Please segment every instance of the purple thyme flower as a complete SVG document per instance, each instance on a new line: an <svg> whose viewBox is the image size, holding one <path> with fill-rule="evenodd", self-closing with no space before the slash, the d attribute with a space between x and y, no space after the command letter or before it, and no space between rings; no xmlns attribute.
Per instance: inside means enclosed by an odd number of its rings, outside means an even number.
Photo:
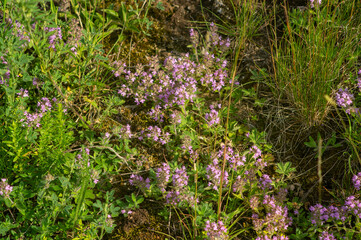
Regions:
<svg viewBox="0 0 361 240"><path fill-rule="evenodd" d="M170 168L168 164L164 163L162 163L162 167L158 168L157 171L156 175L157 177L158 186L164 194L165 190L166 191L165 189L169 181L170 177Z"/></svg>
<svg viewBox="0 0 361 240"><path fill-rule="evenodd" d="M162 134L162 129L157 126L150 126L146 129L146 133L143 131L140 132L140 137L137 138L142 141L143 137L146 137L153 140L153 141L161 143L163 145L169 142L170 140L170 133L167 132L163 133Z"/></svg>
<svg viewBox="0 0 361 240"><path fill-rule="evenodd" d="M320 204L316 204L315 206L311 206L309 209L311 212L311 223L315 225L323 225L323 223L329 219L329 217L328 213L327 208L324 207Z"/></svg>
<svg viewBox="0 0 361 240"><path fill-rule="evenodd" d="M15 29L14 30L14 32L12 34L16 36L19 40L23 40L27 42L30 42L30 37L29 39L28 31L26 31L25 27L21 23L16 20L14 25L13 22L9 17L8 21L10 24L11 28ZM27 45L27 43L23 43L22 47L26 47Z"/></svg>
<svg viewBox="0 0 361 240"><path fill-rule="evenodd" d="M286 236L285 237L282 233L282 235L277 236L279 235L277 235L270 237L266 235L262 236L258 236L255 240L286 240L290 239Z"/></svg>
<svg viewBox="0 0 361 240"><path fill-rule="evenodd" d="M11 186L7 183L7 179L1 179L0 186L0 195L4 197L5 198L9 198L11 191L12 193L13 187Z"/></svg>
<svg viewBox="0 0 361 240"><path fill-rule="evenodd" d="M201 60L196 62L191 60L188 53L179 58L171 56L164 61L163 68L160 68L159 59L153 58L147 67L141 66L137 66L135 71L129 70L121 63L115 62L114 72L115 76L120 76L123 83L118 91L123 97L131 97L137 105L145 103L147 101L152 101L161 107L162 111L172 108L174 106L183 106L188 102L193 102L199 91L199 83L206 87L215 91L219 91L228 81L228 76L227 62L214 56L214 54L208 53L200 54ZM190 33L195 36L196 32Z"/></svg>
<svg viewBox="0 0 361 240"><path fill-rule="evenodd" d="M166 200L168 204L176 205L183 202L191 203L193 204L196 200L198 203L198 199L195 199L191 194L188 189L188 181L189 177L186 171L185 165L180 168L177 168L174 173L172 177L172 184L173 190L168 192L166 196Z"/></svg>
<svg viewBox="0 0 361 240"><path fill-rule="evenodd" d="M193 153L193 149L192 144L191 146L192 141L190 136L186 135L183 139L182 141L183 145L182 143L181 148L186 150L186 152L187 150L189 154L192 154Z"/></svg>
<svg viewBox="0 0 361 240"><path fill-rule="evenodd" d="M224 145L222 145L222 146L218 153L218 158L222 158L225 157L226 161L228 161L230 165L231 168L236 171L238 167L243 166L245 166L244 165L246 158L244 157L241 158L239 154L234 152L234 149L231 147L227 147L224 157Z"/></svg>
<svg viewBox="0 0 361 240"><path fill-rule="evenodd" d="M197 48L199 43L199 35L197 31L193 31L195 30L192 28L190 30L190 36L192 44L194 48Z"/></svg>
<svg viewBox="0 0 361 240"><path fill-rule="evenodd" d="M170 115L172 124L173 124L177 125L181 123L181 118L182 120L181 116L181 112L176 111L172 111L174 112Z"/></svg>
<svg viewBox="0 0 361 240"><path fill-rule="evenodd" d="M253 223L256 231L259 232L266 233L267 237L271 237L279 233L284 233L292 223L292 218L288 216L288 209L286 206L282 207L282 206L276 203L274 196L265 195L263 202L266 210L266 214L264 219L259 219L258 215L256 214L253 215ZM274 238L269 238L272 239Z"/></svg>
<svg viewBox="0 0 361 240"><path fill-rule="evenodd" d="M4 57L5 56L0 56L0 58L2 62L2 64L7 65L8 63Z"/></svg>
<svg viewBox="0 0 361 240"><path fill-rule="evenodd" d="M352 181L356 190L360 190L361 184L361 172L357 173L359 174L353 176L352 179Z"/></svg>
<svg viewBox="0 0 361 240"><path fill-rule="evenodd" d="M114 222L114 221L111 216L111 215L108 214L106 220L106 224L108 227L112 227Z"/></svg>
<svg viewBox="0 0 361 240"><path fill-rule="evenodd" d="M125 72L126 64L121 62L122 61L115 61L114 60L113 65L115 69L115 70L112 71L115 77L118 77Z"/></svg>
<svg viewBox="0 0 361 240"><path fill-rule="evenodd" d="M279 192L275 195L275 198L278 203L282 203L286 201L287 200L287 196L288 190L285 188L281 188L277 191Z"/></svg>
<svg viewBox="0 0 361 240"><path fill-rule="evenodd" d="M38 81L38 78L34 77L33 80L32 84L38 88L39 88L40 85L44 83Z"/></svg>
<svg viewBox="0 0 361 240"><path fill-rule="evenodd" d="M41 112L44 113L51 110L52 106L50 100L48 98L44 97L43 97L40 102L37 103L37 106L40 107Z"/></svg>
<svg viewBox="0 0 361 240"><path fill-rule="evenodd" d="M204 229L204 231L206 231L208 237L213 240L218 239L227 239L227 229L222 221L214 222L206 221L206 225Z"/></svg>
<svg viewBox="0 0 361 240"><path fill-rule="evenodd" d="M7 81L10 77L10 71L9 67L6 68L8 69L3 76L0 76L0 84L3 84L8 86ZM4 56L0 56L0 58L2 62L2 64L7 65L8 65L8 63L6 59L5 60Z"/></svg>
<svg viewBox="0 0 361 240"><path fill-rule="evenodd" d="M217 30L218 32L218 27L212 22L210 25L210 38L211 44L215 45L215 46L219 44L219 42L221 39L222 38L218 35Z"/></svg>
<svg viewBox="0 0 361 240"><path fill-rule="evenodd" d="M319 240L336 240L336 239L332 233L329 233L325 231L323 231L319 237Z"/></svg>
<svg viewBox="0 0 361 240"><path fill-rule="evenodd" d="M359 218L361 218L361 201L355 198L357 197L354 196L350 196L346 199L345 203L345 207L349 213Z"/></svg>
<svg viewBox="0 0 361 240"><path fill-rule="evenodd" d="M332 221L337 222L339 220L343 221L343 223L346 219L348 214L347 213L347 208L344 206L339 207L331 205L327 208L329 219L330 220L334 220Z"/></svg>
<svg viewBox="0 0 361 240"><path fill-rule="evenodd" d="M69 49L75 54L73 55L77 55L77 51L76 51L78 47L78 44L75 44L74 46Z"/></svg>
<svg viewBox="0 0 361 240"><path fill-rule="evenodd" d="M256 210L258 207L260 203L260 202L259 198L257 196L253 196L252 198L251 196L250 202L250 206L252 210Z"/></svg>
<svg viewBox="0 0 361 240"><path fill-rule="evenodd" d="M173 182L173 184L174 188L178 191L184 191L184 189L188 184L188 178L189 178L187 174L185 166L181 166L183 167L179 169L179 168L176 169L174 174L172 178Z"/></svg>
<svg viewBox="0 0 361 240"><path fill-rule="evenodd" d="M253 213L252 216L252 221L254 230L258 232L262 231L263 226L265 222L263 219L260 219L258 214Z"/></svg>
<svg viewBox="0 0 361 240"><path fill-rule="evenodd" d="M99 172L93 169L91 171L91 177L93 180L94 184L97 184L99 181Z"/></svg>
<svg viewBox="0 0 361 240"><path fill-rule="evenodd" d="M128 139L132 138L133 134L131 132L131 127L128 123L125 127L124 125L120 131L119 136L119 137L123 139Z"/></svg>
<svg viewBox="0 0 361 240"><path fill-rule="evenodd" d="M180 197L180 192L178 191L169 191L166 196L165 199L166 197L166 203L169 204L176 206L181 200Z"/></svg>
<svg viewBox="0 0 361 240"><path fill-rule="evenodd" d="M161 106L160 105L156 105L154 108L153 107L149 113L148 111L148 115L149 115L156 121L163 122L164 120L164 114L161 109Z"/></svg>
<svg viewBox="0 0 361 240"><path fill-rule="evenodd" d="M253 154L252 158L255 160L255 165L261 169L263 169L266 165L267 167L267 162L265 162L262 158L262 153L260 149L255 145L253 146L249 149L249 154Z"/></svg>
<svg viewBox="0 0 361 240"><path fill-rule="evenodd" d="M315 0L310 0L310 7L313 8L315 7L315 3L317 6L321 5L322 0L316 0L316 3L315 1Z"/></svg>
<svg viewBox="0 0 361 240"><path fill-rule="evenodd" d="M211 109L210 113L206 113L205 115L205 119L206 119L208 124L210 127L216 124L219 124L220 123L220 119L218 115L219 114L218 111L215 110L211 104L210 109Z"/></svg>
<svg viewBox="0 0 361 240"><path fill-rule="evenodd" d="M347 88L344 91L341 87L338 92L337 94L336 92L336 101L338 106L346 109L346 113L350 114L351 106L353 102L354 98L353 94L350 93Z"/></svg>
<svg viewBox="0 0 361 240"><path fill-rule="evenodd" d="M59 42L59 40L62 40L62 32L60 27L54 28L45 27L44 30L52 33L52 35L48 37L49 44L50 44L49 48L51 48L56 51L56 49L55 44Z"/></svg>
<svg viewBox="0 0 361 240"><path fill-rule="evenodd" d="M247 181L247 180L240 176L237 176L236 181L234 182L232 187L233 191L234 192L238 192L243 193L244 189L245 185L246 187Z"/></svg>
<svg viewBox="0 0 361 240"><path fill-rule="evenodd" d="M272 189L272 181L269 176L270 175L264 174L260 179L260 180L259 184L258 184L261 189L264 190L268 188L268 189Z"/></svg>
<svg viewBox="0 0 361 240"><path fill-rule="evenodd" d="M222 171L220 165L219 167L217 158L214 158L212 162L212 164L208 165L207 169L207 179L209 180L208 185L210 187L217 191L219 186L221 182ZM226 170L223 175L223 183L225 187L227 186L228 182L228 173Z"/></svg>
<svg viewBox="0 0 361 240"><path fill-rule="evenodd" d="M143 177L138 175L132 174L130 177L129 183L132 185L137 187L140 188L143 193L146 192L147 189L150 189L150 180L148 177L145 181L143 178Z"/></svg>
<svg viewBox="0 0 361 240"><path fill-rule="evenodd" d="M255 145L253 146L249 149L250 153L251 153L255 154L253 156L254 159L260 158L258 157L261 157L262 153L260 149Z"/></svg>
<svg viewBox="0 0 361 240"><path fill-rule="evenodd" d="M21 121L19 122L23 122L23 126L29 126L27 127L36 126L34 127L39 128L41 126L40 121L43 116L43 114L41 113L35 113L31 114L26 111L24 113L25 118L19 120Z"/></svg>
<svg viewBox="0 0 361 240"><path fill-rule="evenodd" d="M23 97L28 97L29 95L28 94L28 90L21 88L19 93L17 93L18 96Z"/></svg>

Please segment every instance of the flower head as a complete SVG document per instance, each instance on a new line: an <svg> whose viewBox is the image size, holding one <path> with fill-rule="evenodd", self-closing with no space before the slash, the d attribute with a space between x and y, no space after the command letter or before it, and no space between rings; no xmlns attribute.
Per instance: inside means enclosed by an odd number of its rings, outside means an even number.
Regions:
<svg viewBox="0 0 361 240"><path fill-rule="evenodd" d="M0 186L0 196L3 196L4 198L8 198L13 189L14 188L7 183L7 179L1 179Z"/></svg>
<svg viewBox="0 0 361 240"><path fill-rule="evenodd" d="M227 237L227 229L222 221L214 222L206 221L206 225L204 229L206 232L209 239L226 239Z"/></svg>

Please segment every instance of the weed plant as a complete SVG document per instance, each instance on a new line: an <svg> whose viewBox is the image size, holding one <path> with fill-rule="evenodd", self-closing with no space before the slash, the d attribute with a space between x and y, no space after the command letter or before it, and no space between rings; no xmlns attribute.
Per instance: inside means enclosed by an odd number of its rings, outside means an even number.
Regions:
<svg viewBox="0 0 361 240"><path fill-rule="evenodd" d="M271 82L272 88L276 96L280 96L286 98L295 110L301 125L306 127L319 126L324 123L327 118L330 108L324 97L327 93L329 96L336 87L341 83L345 81L349 72L353 69L357 62L360 51L360 47L359 42L354 40L360 38L359 2L353 1L325 1L320 4L309 5L304 11L297 9L290 11L285 7L285 13L286 17L285 21L284 34L279 40L274 28L275 40L272 45L274 49L272 56L274 67L274 76Z"/></svg>

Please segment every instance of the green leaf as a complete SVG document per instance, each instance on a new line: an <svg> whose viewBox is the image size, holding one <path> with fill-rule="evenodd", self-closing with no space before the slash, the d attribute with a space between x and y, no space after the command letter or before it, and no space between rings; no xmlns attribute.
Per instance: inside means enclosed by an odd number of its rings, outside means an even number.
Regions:
<svg viewBox="0 0 361 240"><path fill-rule="evenodd" d="M7 232L13 228L17 227L19 225L17 224L12 224L10 220L8 219L7 218L5 222L1 222L0 225L0 234L1 236L5 236ZM6 238L9 239L10 239L10 237ZM2 239L4 239L3 237Z"/></svg>
<svg viewBox="0 0 361 240"><path fill-rule="evenodd" d="M166 10L165 9L161 1L158 1L157 6L156 4L156 8L157 8L162 11Z"/></svg>
<svg viewBox="0 0 361 240"><path fill-rule="evenodd" d="M25 216L26 212L26 207L23 201L18 200L15 205L17 209L18 209L21 214ZM9 199L6 199L5 201L6 205L8 206L7 202L6 201L7 200Z"/></svg>
<svg viewBox="0 0 361 240"><path fill-rule="evenodd" d="M99 201L101 200L96 200L96 202L92 205L95 207L100 209L101 212L103 210L102 203Z"/></svg>
<svg viewBox="0 0 361 240"><path fill-rule="evenodd" d="M317 148L317 145L313 138L310 136L309 137L310 142L309 140L309 142L305 142L304 144L309 147L313 148Z"/></svg>
<svg viewBox="0 0 361 240"><path fill-rule="evenodd" d="M131 196L133 202L136 203L137 201L136 197L134 193L132 193Z"/></svg>
<svg viewBox="0 0 361 240"><path fill-rule="evenodd" d="M9 198L5 198L5 205L9 208L11 208L11 202ZM24 214L23 213L23 215L24 215Z"/></svg>
<svg viewBox="0 0 361 240"><path fill-rule="evenodd" d="M101 14L97 12L96 15L100 21L105 22L103 17L102 14ZM106 8L105 10L107 10ZM109 9L108 8L108 10L109 10Z"/></svg>
<svg viewBox="0 0 361 240"><path fill-rule="evenodd" d="M291 163L289 162L285 162L287 163L278 163L277 165L278 169L276 169L276 172L281 174L283 175L287 175L291 173L296 171L296 169L295 168L291 168Z"/></svg>
<svg viewBox="0 0 361 240"><path fill-rule="evenodd" d="M145 198L141 197L135 202L138 204L142 203L144 200L144 199Z"/></svg>
<svg viewBox="0 0 361 240"><path fill-rule="evenodd" d="M95 199L95 196L92 189L88 189L85 194L85 198L91 199Z"/></svg>

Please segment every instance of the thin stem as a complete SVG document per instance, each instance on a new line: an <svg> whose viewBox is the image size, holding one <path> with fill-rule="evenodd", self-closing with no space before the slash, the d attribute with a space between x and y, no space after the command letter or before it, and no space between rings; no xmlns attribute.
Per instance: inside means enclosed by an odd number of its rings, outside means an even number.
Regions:
<svg viewBox="0 0 361 240"><path fill-rule="evenodd" d="M318 199L320 204L322 201L322 182L323 178L322 173L322 139L323 138L319 137L318 142L318 171L319 183L318 187L319 193Z"/></svg>
<svg viewBox="0 0 361 240"><path fill-rule="evenodd" d="M195 193L194 206L194 210L193 227L194 231L193 235L194 239L196 238L197 234L196 217L197 219L197 191L198 187L197 183L198 177L198 169L199 157L197 157L197 160L194 166L195 168L196 173L195 176Z"/></svg>
<svg viewBox="0 0 361 240"><path fill-rule="evenodd" d="M84 201L86 191L88 182L88 178L89 177L85 176L82 183L80 193L80 198L78 198L78 201L73 220L73 224L75 228L77 221L80 211L82 205Z"/></svg>
<svg viewBox="0 0 361 240"><path fill-rule="evenodd" d="M173 239L175 240L177 239L168 234L154 230L150 229L147 230L160 234L164 235Z"/></svg>
<svg viewBox="0 0 361 240"><path fill-rule="evenodd" d="M236 77L238 59L240 54L240 51L243 45L244 39L242 38L241 37L238 47L235 57L234 66L233 64L232 78L230 92L229 97L227 110L227 114L225 130L225 143L223 155L223 162L221 176L219 190L218 206L217 215L218 220L220 219L221 207L222 197L222 193L223 181L226 163L227 139L228 140L227 136L228 134L228 127L229 119L230 107L232 98L232 94L234 85L235 75Z"/></svg>

